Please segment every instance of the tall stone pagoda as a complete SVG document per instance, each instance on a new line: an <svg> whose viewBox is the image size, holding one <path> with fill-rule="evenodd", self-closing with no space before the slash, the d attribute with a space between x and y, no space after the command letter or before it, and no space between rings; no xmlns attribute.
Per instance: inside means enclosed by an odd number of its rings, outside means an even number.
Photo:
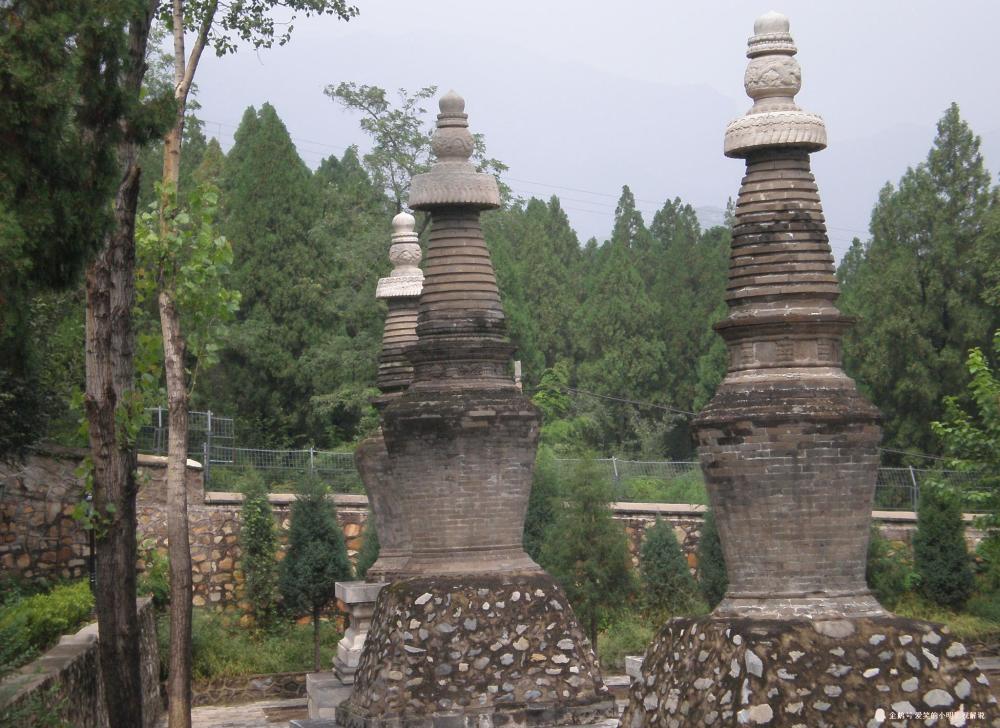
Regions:
<svg viewBox="0 0 1000 728"><path fill-rule="evenodd" d="M622 726L724 726L751 725L827 727L924 724L920 711L985 711L1000 726L985 679L963 647L939 626L890 616L865 586L865 565L880 441L879 413L860 393L841 367L841 340L852 321L835 307L839 291L816 182L810 170L810 153L826 148L825 122L794 103L802 78L786 16L772 12L757 19L748 46L744 86L755 105L726 129L724 154L745 160L746 168L735 211L727 292L728 317L715 327L729 348L728 372L712 400L694 420L700 458L727 565L729 589L709 618L670 620L656 636L644 659L643 680L634 682Z"/></svg>
<svg viewBox="0 0 1000 728"><path fill-rule="evenodd" d="M373 402L380 411L409 387L413 376L413 368L408 359L408 353L417 341L416 329L419 299L425 277L420 269L421 249L414 230L415 220L409 213L402 212L394 216L392 242L388 256L395 267L389 276L379 279L375 298L387 301L388 311L384 325L377 379L377 385L381 393ZM378 560L369 568L366 578L369 582L390 581L403 572L410 550L408 523L402 512L399 495L394 486L390 461L381 428L376 434L362 442L355 451L355 461L369 497L380 547Z"/></svg>
<svg viewBox="0 0 1000 728"><path fill-rule="evenodd" d="M407 352L414 369L412 385L382 410L382 427L392 472L392 481L409 534L410 552L400 578L381 591L350 699L337 710L338 724L360 728L406 725L491 726L495 724L544 725L585 722L614 714L614 703L600 675L593 649L580 627L562 590L523 550L522 539L539 429L539 413L514 383L510 369L512 352L491 258L480 228L480 212L500 206L499 191L494 177L477 172L469 160L474 148L462 98L452 91L442 98L432 145L437 161L428 173L413 178L409 205L432 216L416 330L418 343Z"/></svg>

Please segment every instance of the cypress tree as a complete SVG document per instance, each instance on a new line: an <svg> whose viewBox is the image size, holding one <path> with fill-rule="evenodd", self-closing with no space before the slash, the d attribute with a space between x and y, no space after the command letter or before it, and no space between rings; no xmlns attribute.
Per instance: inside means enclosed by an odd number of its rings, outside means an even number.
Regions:
<svg viewBox="0 0 1000 728"><path fill-rule="evenodd" d="M368 570L375 562L379 556L380 546L377 531L374 525L374 518L371 512L369 511L363 534L361 548L356 557L356 575L358 579L365 579Z"/></svg>
<svg viewBox="0 0 1000 728"><path fill-rule="evenodd" d="M265 629L272 625L275 614L277 578L276 558L277 540L275 526L266 486L257 470L247 469L244 473L242 485L243 501L241 512L240 544L241 556L240 562L244 578L243 598L247 614L251 617L256 628Z"/></svg>
<svg viewBox="0 0 1000 728"><path fill-rule="evenodd" d="M634 590L630 556L624 530L613 518L609 506L612 500L610 485L602 475L594 460L590 458L578 462L567 481L563 495L565 502L557 511L552 525L547 529L538 561L562 586L590 640L595 646L599 627L624 607Z"/></svg>
<svg viewBox="0 0 1000 728"><path fill-rule="evenodd" d="M728 587L728 580L723 552L713 511L709 510L705 513L697 552L699 585L702 595L710 608L714 608L722 600Z"/></svg>
<svg viewBox="0 0 1000 728"><path fill-rule="evenodd" d="M314 644L314 670L320 671L320 614L334 597L335 582L349 580L352 574L342 531L337 521L335 507L329 498L326 486L312 474L303 477L299 482L296 499L291 508L291 521L286 556L281 563L279 585L285 607L296 614L308 614L312 617Z"/></svg>
<svg viewBox="0 0 1000 728"><path fill-rule="evenodd" d="M647 608L654 613L679 614L696 607L697 586L689 570L687 561L678 542L672 526L666 521L658 519L653 527L647 530L640 551L640 568L644 595Z"/></svg>
<svg viewBox="0 0 1000 728"><path fill-rule="evenodd" d="M937 604L959 610L971 595L974 585L970 558L966 548L961 508L957 499L940 487L925 486L921 494L917 517L917 529L913 539L914 565L920 581L920 590L923 595Z"/></svg>

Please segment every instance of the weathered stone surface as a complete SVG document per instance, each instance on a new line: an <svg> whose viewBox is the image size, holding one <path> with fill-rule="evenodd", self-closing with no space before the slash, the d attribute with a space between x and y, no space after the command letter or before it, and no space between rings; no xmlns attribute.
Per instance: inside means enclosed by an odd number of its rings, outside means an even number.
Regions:
<svg viewBox="0 0 1000 728"><path fill-rule="evenodd" d="M872 722L878 710L915 713L907 720L882 722L886 726L926 725L916 712L957 711L961 701L964 711L985 714L982 720L969 721L969 725L1000 726L1000 710L986 683L976 681L982 674L972 659L956 646L961 645L938 625L894 617L859 618L852 620L854 630L843 638L820 633L813 622L805 620L682 618L671 620L659 631L646 653L641 678L632 682L629 703L620 725L624 728L644 726L732 726L755 725L819 728L880 725ZM921 637L936 629L943 640L930 648L938 663L923 658L913 667L898 650L881 656L872 652L870 640L876 634L893 640L901 636ZM716 673L719 665L755 664L760 661L761 670ZM700 650L708 650L712 657L704 662L697 659ZM844 660L858 667L843 672ZM948 725L947 717L927 725ZM956 696L959 689L966 695L960 701ZM865 674L877 668L877 677Z"/></svg>
<svg viewBox="0 0 1000 728"><path fill-rule="evenodd" d="M717 519L729 577L729 590L716 615L834 619L883 613L865 584L867 538L878 463L879 412L863 398L841 368L841 337L851 321L834 307L839 292L816 184L809 168L809 152L826 146L801 142L796 133L802 113L792 100L800 85L794 47L785 17L772 12L758 20L748 50L747 92L756 100L746 119L773 118L775 113L791 114L778 141L762 137L731 147L733 126L727 133L727 154L746 158L747 172L737 200L727 296L729 317L715 327L726 341L729 354L728 372L714 397L694 422L706 484Z"/></svg>
<svg viewBox="0 0 1000 728"><path fill-rule="evenodd" d="M367 646L355 676L355 691L337 713L340 725L388 726L399 720L436 720L450 715L462 725L481 725L480 719L500 723L499 713L528 724L576 723L613 715L614 702L603 682L592 647L573 617L562 590L547 574L541 572L523 575L417 577L401 580L387 587L380 596ZM477 622L477 630L441 629L464 619L472 614ZM408 628L413 620L423 627L421 632ZM519 636L511 624L527 627ZM522 594L518 601L510 599L515 590Z"/></svg>

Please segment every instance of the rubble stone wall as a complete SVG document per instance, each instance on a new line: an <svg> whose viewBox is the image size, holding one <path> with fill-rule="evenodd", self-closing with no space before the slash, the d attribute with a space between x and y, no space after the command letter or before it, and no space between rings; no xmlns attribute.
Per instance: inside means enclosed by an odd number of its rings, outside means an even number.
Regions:
<svg viewBox="0 0 1000 728"><path fill-rule="evenodd" d="M89 550L86 533L72 517L73 509L82 497L82 486L75 472L83 455L77 450L56 450L30 455L22 465L0 465L0 565L4 574L28 579L85 577ZM190 533L194 571L194 600L197 605L237 606L242 578L239 542L241 495L233 493L204 492L201 466L189 460L188 479ZM634 565L639 564L639 551L646 530L661 518L671 523L693 571L697 566L697 548L702 522L701 506L663 504L615 503L614 514L626 530ZM153 540L164 554L166 549L165 458L140 456L140 491L137 506L140 538ZM339 495L334 499L352 559L360 548L362 531L367 517L367 499L363 496ZM880 531L890 540L908 545L916 526L913 513L878 514ZM289 522L291 494L275 494L270 497L283 548ZM981 534L973 528L965 529L970 550L976 546Z"/></svg>

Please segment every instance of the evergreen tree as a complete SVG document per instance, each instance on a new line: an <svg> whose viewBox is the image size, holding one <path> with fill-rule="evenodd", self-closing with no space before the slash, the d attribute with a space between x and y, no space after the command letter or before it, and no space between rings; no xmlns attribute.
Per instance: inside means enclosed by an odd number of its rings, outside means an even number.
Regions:
<svg viewBox="0 0 1000 728"><path fill-rule="evenodd" d="M244 579L243 599L247 613L251 617L256 628L265 629L272 625L276 609L277 565L276 558L277 540L275 526L266 486L260 474L254 469L246 469L244 473L242 486L243 502L241 513L240 543L241 553L240 563Z"/></svg>
<svg viewBox="0 0 1000 728"><path fill-rule="evenodd" d="M364 579L368 571L378 558L380 550L380 544L374 522L374 515L369 511L365 524L362 540L362 544L356 558L356 575L358 579Z"/></svg>
<svg viewBox="0 0 1000 728"><path fill-rule="evenodd" d="M925 486L921 494L917 517L917 529L913 537L914 566L919 579L921 593L934 602L943 606L960 609L971 595L974 585L971 563L965 542L961 508L958 500L939 486Z"/></svg>
<svg viewBox="0 0 1000 728"><path fill-rule="evenodd" d="M533 476L532 486L524 526L523 543L525 550L534 560L538 561L545 538L546 531L554 520L556 511L556 499L559 493L558 468L553 451L543 444L538 450Z"/></svg>
<svg viewBox="0 0 1000 728"><path fill-rule="evenodd" d="M702 526L697 553L699 586L702 595L710 607L714 608L722 600L728 587L728 580L724 556L713 511L707 510L705 514Z"/></svg>
<svg viewBox="0 0 1000 728"><path fill-rule="evenodd" d="M318 249L308 233L319 211L319 200L309 170L297 154L286 129L272 106L265 103L259 112L251 107L246 111L224 164L221 182L223 211L222 229L234 248L233 280L243 299L236 323L232 328L211 386L213 410L231 413L240 420L243 438L258 445L301 445L319 439L309 427L309 402L314 392L301 364L311 347L330 326L329 300L331 268L329 251Z"/></svg>
<svg viewBox="0 0 1000 728"><path fill-rule="evenodd" d="M687 561L678 542L672 526L666 521L658 519L653 527L647 530L640 551L640 568L644 595L647 608L654 613L674 615L696 608L697 596L697 586L690 572Z"/></svg>
<svg viewBox="0 0 1000 728"><path fill-rule="evenodd" d="M840 276L844 283L843 310L861 318L845 339L846 364L885 415L886 441L896 447L927 452L937 449L928 424L941 418L943 397L962 394L964 383L963 359L972 346L986 347L992 332L1000 325L1000 313L982 300L989 283L983 261L1000 254L1000 236L988 226L991 201L995 196L979 150L980 142L961 118L957 105L952 104L938 124L937 135L926 161L904 173L897 188L886 184L871 216L871 239L865 247L854 245L842 265Z"/></svg>
<svg viewBox="0 0 1000 728"><path fill-rule="evenodd" d="M562 586L592 644L596 645L598 629L623 607L634 591L631 563L624 530L613 518L609 506L612 500L611 489L592 458L580 462L567 480L562 495L566 501L557 511L553 522L546 532L538 561Z"/></svg>
<svg viewBox="0 0 1000 728"><path fill-rule="evenodd" d="M337 521L335 508L328 495L326 486L313 475L306 475L299 482L296 501L292 504L288 548L280 569L279 587L286 608L297 614L308 614L312 616L314 644L314 670L320 671L320 618L322 611L334 597L336 582L350 580L352 573L342 531Z"/></svg>

